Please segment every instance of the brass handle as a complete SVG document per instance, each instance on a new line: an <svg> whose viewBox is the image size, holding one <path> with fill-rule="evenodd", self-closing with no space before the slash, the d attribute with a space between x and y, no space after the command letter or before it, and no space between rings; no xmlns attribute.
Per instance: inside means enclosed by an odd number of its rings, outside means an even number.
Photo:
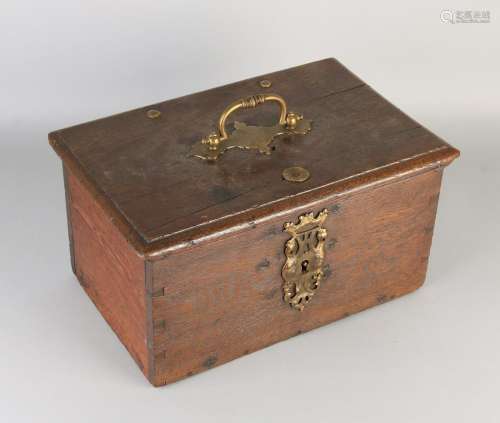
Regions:
<svg viewBox="0 0 500 423"><path fill-rule="evenodd" d="M230 104L223 112L220 117L218 126L219 130L219 141L224 141L228 139L228 135L225 126L226 121L230 114L239 109L243 109L254 108L261 104L265 103L267 101L274 101L280 104L281 110L279 124L283 127L287 122L287 106L285 100L280 96L276 94L258 94L242 99L236 101Z"/></svg>
<svg viewBox="0 0 500 423"><path fill-rule="evenodd" d="M290 135L306 135L311 129L311 120L303 118L301 114L287 111L287 105L284 99L280 96L276 94L258 94L233 102L224 110L219 119L218 126L218 132L212 132L192 147L190 155L206 160L212 161L217 160L220 155L231 148L250 149L256 149L263 154L271 154L271 149L269 145L275 137L285 134ZM258 126L249 126L242 122L235 122L235 130L229 135L226 130L226 122L231 113L239 109L254 108L268 101L277 102L280 106L281 111L278 123L270 127Z"/></svg>

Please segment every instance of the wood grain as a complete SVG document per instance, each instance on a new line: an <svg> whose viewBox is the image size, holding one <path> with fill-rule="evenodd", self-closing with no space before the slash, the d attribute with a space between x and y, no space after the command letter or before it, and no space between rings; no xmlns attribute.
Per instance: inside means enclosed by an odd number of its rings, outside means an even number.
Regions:
<svg viewBox="0 0 500 423"><path fill-rule="evenodd" d="M443 169L460 153L400 111L335 60L327 59L109 117L49 134L50 143L63 160L72 267L84 289L152 384L158 386L192 375L287 338L408 293L420 286L425 278ZM212 129L224 107L233 100L260 92L259 81L264 78L272 81L272 88L290 103L290 108L314 120L310 135L275 141L276 150L269 157L246 151L230 151L214 165L187 156L191 146ZM331 212L326 222L328 233L323 283L303 312L291 309L282 299L281 269L285 260L283 249L288 236L282 231L284 222L295 221L302 213L319 211L326 207ZM234 116L250 124L272 125L278 112L266 105ZM300 185L284 181L281 176L283 168L298 164L309 169L312 178ZM150 107L162 111L158 119L146 118Z"/></svg>
<svg viewBox="0 0 500 423"><path fill-rule="evenodd" d="M422 284L425 277L440 187L442 170L438 169L374 189L366 189L350 194L342 195L332 201L320 202L313 208L302 208L213 241L179 251L153 264L153 288L158 294L152 298L153 310L155 372L154 385L161 385L207 369L264 347L268 345L384 302L414 290ZM326 206L331 212L325 225L329 233L326 256L326 279L313 299L302 312L292 309L282 301L280 270L284 262L283 245L289 237L281 230L285 221L295 221L300 214L310 211L317 212Z"/></svg>
<svg viewBox="0 0 500 423"><path fill-rule="evenodd" d="M392 105L334 59L328 59L172 100L51 133L51 142L69 167L78 167L109 201L107 205L121 215L129 228L124 232L135 231L145 253L188 241L202 232L211 233L268 214L277 207L289 210L296 203L306 203L313 195L317 199L332 192L346 179L361 186L369 172L381 169L389 173L402 163L413 166L408 160L425 160L435 162L439 153L450 160L459 153ZM189 156L190 148L212 129L223 109L232 101L261 91L258 81L264 77L273 81L272 90L283 96L293 108L314 121L311 134L275 141L276 150L269 157L251 151L231 150L214 165ZM267 105L235 114L234 118L251 124L268 125L275 123L277 112L275 105ZM305 166L311 173L311 179L301 184L294 184L281 180L282 169L293 165ZM161 118L149 119L146 112L152 107L161 111Z"/></svg>
<svg viewBox="0 0 500 423"><path fill-rule="evenodd" d="M147 320L144 285L145 268L143 259L132 249L103 210L80 182L71 173L67 173L67 188L70 200L69 209L70 225L73 236L73 242L75 273L84 289L146 376L149 371L149 352L147 346Z"/></svg>

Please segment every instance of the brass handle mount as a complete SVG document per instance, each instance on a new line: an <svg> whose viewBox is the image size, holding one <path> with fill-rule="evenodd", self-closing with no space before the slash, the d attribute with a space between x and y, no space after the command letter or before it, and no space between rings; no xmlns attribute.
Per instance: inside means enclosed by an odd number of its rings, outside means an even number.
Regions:
<svg viewBox="0 0 500 423"><path fill-rule="evenodd" d="M235 147L243 149L255 149L264 154L270 154L271 150L268 146L276 136L284 134L305 134L309 132L311 128L311 121L304 119L302 115L294 112L288 112L286 101L280 96L276 94L257 94L232 102L222 113L219 119L218 126L218 132L213 132L194 145L192 149L191 155L202 159L214 161L227 150ZM241 122L235 121L234 125L236 129L229 135L226 130L226 122L229 116L234 112L240 109L245 109L254 108L268 101L277 102L280 107L280 115L278 123L270 127L258 126L249 126Z"/></svg>

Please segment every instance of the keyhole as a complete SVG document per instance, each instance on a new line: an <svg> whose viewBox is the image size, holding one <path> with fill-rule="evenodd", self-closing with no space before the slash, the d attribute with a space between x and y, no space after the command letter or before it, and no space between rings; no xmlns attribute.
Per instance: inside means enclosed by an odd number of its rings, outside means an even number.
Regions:
<svg viewBox="0 0 500 423"><path fill-rule="evenodd" d="M302 273L306 273L308 268L309 263L308 260L305 260L301 263Z"/></svg>

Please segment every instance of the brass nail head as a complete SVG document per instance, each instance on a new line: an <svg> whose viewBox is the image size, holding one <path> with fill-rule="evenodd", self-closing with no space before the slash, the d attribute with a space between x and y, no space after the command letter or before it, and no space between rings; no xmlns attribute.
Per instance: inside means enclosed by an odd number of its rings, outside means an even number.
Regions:
<svg viewBox="0 0 500 423"><path fill-rule="evenodd" d="M270 80L264 79L259 82L259 85L263 88L267 88L271 87L272 84Z"/></svg>
<svg viewBox="0 0 500 423"><path fill-rule="evenodd" d="M153 109L149 109L146 114L148 118L153 119L155 119L161 116L161 112L159 110Z"/></svg>
<svg viewBox="0 0 500 423"><path fill-rule="evenodd" d="M294 167L290 167L283 170L282 175L285 180L291 182L303 182L309 179L310 177L310 172L306 169L302 167L298 166L292 166Z"/></svg>

